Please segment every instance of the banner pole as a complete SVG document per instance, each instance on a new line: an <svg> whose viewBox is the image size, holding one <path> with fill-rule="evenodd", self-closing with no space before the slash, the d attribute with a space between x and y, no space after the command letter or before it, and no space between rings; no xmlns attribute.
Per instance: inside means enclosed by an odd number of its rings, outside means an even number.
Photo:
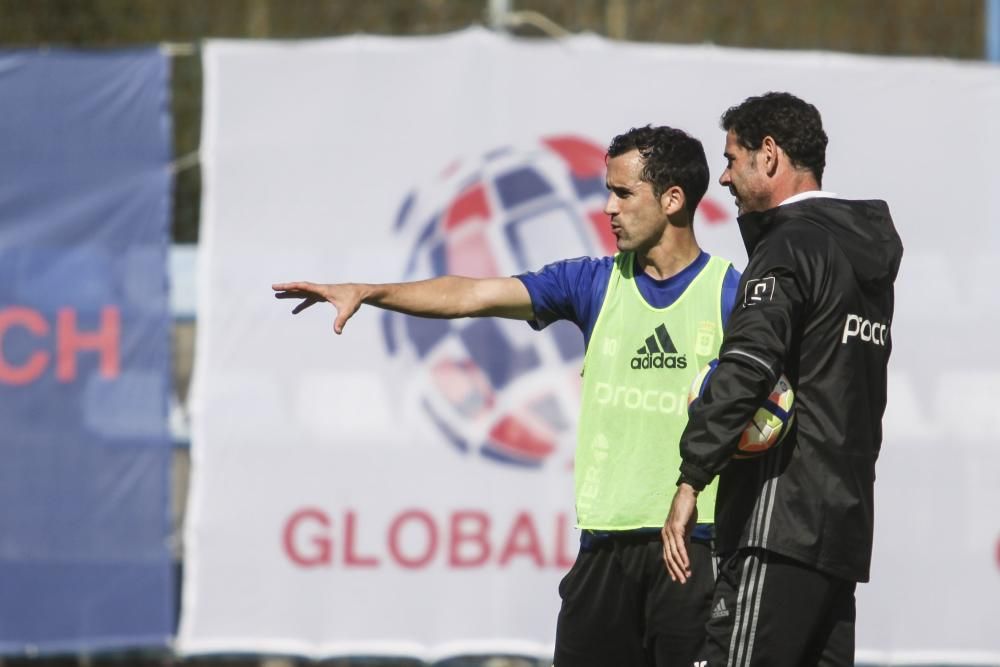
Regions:
<svg viewBox="0 0 1000 667"><path fill-rule="evenodd" d="M1000 63L1000 0L985 0L986 4L986 14L985 25L986 59L992 62Z"/></svg>
<svg viewBox="0 0 1000 667"><path fill-rule="evenodd" d="M507 18L511 12L512 8L512 0L488 0L488 20L490 28L499 32L505 31L507 27Z"/></svg>

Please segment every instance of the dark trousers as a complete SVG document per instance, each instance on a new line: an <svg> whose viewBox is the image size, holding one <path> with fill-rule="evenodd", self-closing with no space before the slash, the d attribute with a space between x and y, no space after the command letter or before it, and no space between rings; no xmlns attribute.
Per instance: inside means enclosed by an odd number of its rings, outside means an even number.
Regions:
<svg viewBox="0 0 1000 667"><path fill-rule="evenodd" d="M689 552L695 577L682 586L671 581L662 559L662 541L657 531L600 538L583 544L575 564L559 585L562 603L557 622L554 666L562 667L690 667L703 638L713 590L715 563L709 542L693 541Z"/></svg>
<svg viewBox="0 0 1000 667"><path fill-rule="evenodd" d="M707 631L707 639L693 664L699 667L812 667L845 667L854 665L855 583L827 575L799 562L762 549L744 549L729 555L721 560Z"/></svg>

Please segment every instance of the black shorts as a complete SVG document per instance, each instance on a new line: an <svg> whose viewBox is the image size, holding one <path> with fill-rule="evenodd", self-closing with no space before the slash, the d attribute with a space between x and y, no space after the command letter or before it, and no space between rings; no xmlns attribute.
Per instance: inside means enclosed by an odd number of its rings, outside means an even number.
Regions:
<svg viewBox="0 0 1000 667"><path fill-rule="evenodd" d="M694 663L699 667L750 667L754 666L783 667L845 667L854 665L855 583L830 576L792 559L761 549L744 549L722 558L705 643Z"/></svg>
<svg viewBox="0 0 1000 667"><path fill-rule="evenodd" d="M689 551L693 576L684 586L671 581L662 558L662 542L658 531L624 533L583 542L576 563L558 586L562 602L557 624L554 667L690 667L704 636L704 627L708 618L715 576L715 563L710 542L692 541Z"/></svg>

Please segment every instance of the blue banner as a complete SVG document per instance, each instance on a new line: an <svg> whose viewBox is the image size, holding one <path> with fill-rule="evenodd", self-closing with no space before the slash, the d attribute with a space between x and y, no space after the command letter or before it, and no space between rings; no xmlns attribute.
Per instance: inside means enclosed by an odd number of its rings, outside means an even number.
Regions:
<svg viewBox="0 0 1000 667"><path fill-rule="evenodd" d="M56 652L167 645L174 631L175 589L169 534L171 442L167 420L170 385L169 309L167 276L172 178L169 62L156 49L108 52L0 51L0 653Z"/></svg>

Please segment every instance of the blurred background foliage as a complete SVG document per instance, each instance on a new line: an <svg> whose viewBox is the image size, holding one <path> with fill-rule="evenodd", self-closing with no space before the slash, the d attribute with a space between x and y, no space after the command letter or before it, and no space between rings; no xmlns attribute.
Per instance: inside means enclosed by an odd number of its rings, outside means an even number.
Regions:
<svg viewBox="0 0 1000 667"><path fill-rule="evenodd" d="M497 24L489 0L0 0L0 48L32 48L43 47L104 48L165 43L173 44L173 110L177 167L173 232L176 243L197 242L201 183L197 157L200 135L202 79L198 42L208 38L300 39L363 33L394 35L423 35L457 30L473 24ZM596 33L615 39L686 44L703 43L752 48L828 50L871 54L981 59L985 48L985 2L979 0L509 0L504 3L511 11L504 29L527 38L545 38L559 31Z"/></svg>

